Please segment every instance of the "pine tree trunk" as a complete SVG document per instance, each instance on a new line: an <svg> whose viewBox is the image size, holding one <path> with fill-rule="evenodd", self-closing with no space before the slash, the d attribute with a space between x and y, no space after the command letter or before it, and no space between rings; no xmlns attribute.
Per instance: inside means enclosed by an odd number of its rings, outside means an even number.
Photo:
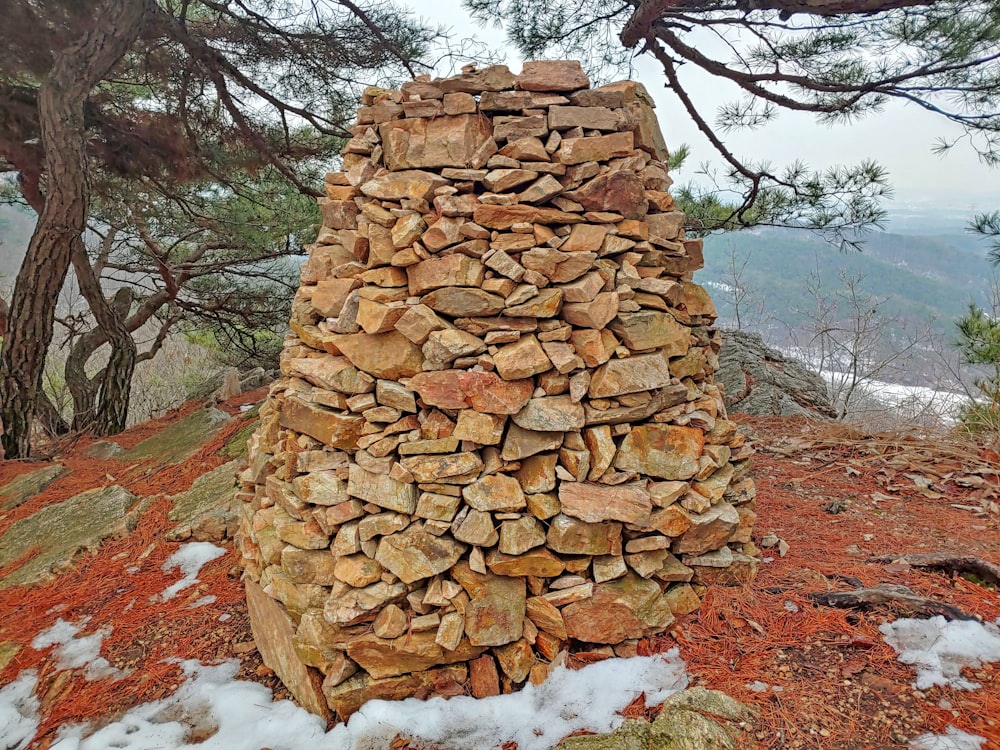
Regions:
<svg viewBox="0 0 1000 750"><path fill-rule="evenodd" d="M106 0L94 8L95 25L55 55L52 69L39 90L39 117L47 180L46 200L17 278L11 303L8 330L0 356L0 416L5 430L2 441L7 458L29 456L31 429L38 405L46 353L52 339L56 303L70 264L73 241L80 241L85 227L89 199L84 104L92 89L124 55L153 9L152 0Z"/></svg>

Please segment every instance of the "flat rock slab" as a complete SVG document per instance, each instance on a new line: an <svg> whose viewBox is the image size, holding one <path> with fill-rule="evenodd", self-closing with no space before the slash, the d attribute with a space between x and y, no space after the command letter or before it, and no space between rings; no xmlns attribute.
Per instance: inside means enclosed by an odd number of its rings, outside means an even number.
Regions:
<svg viewBox="0 0 1000 750"><path fill-rule="evenodd" d="M63 474L67 470L62 465L54 464L19 476L7 484L0 488L0 510L7 511L14 509L42 491L52 482Z"/></svg>
<svg viewBox="0 0 1000 750"><path fill-rule="evenodd" d="M194 538L198 541L218 540L225 537L227 528L234 516L231 506L236 489L236 476L246 462L239 459L222 465L196 479L189 490L169 498L173 506L168 515L169 520L177 523L177 527L167 535L180 539Z"/></svg>
<svg viewBox="0 0 1000 750"><path fill-rule="evenodd" d="M204 443L211 438L226 424L233 418L219 409L209 408L195 412L135 446L124 454L123 460L133 462L152 459L158 464L165 465L178 463L191 455Z"/></svg>
<svg viewBox="0 0 1000 750"><path fill-rule="evenodd" d="M746 745L748 727L752 726L754 715L749 709L722 692L696 687L674 693L663 703L663 709L657 719L651 723L639 720L628 719L613 733L566 738L556 748L563 750L704 750L709 747L718 750L735 750Z"/></svg>
<svg viewBox="0 0 1000 750"><path fill-rule="evenodd" d="M148 503L119 486L115 486L86 491L58 504L47 507L34 514L15 523L0 539L0 568L6 567L36 547L40 552L0 580L0 588L18 585L27 585L53 578L53 568L68 564L80 551L94 549L105 539L120 537L134 530L138 520Z"/></svg>

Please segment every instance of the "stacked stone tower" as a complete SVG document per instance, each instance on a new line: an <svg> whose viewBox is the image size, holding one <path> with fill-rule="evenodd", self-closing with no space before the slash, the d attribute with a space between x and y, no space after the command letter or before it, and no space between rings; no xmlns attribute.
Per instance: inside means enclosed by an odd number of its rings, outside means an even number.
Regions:
<svg viewBox="0 0 1000 750"><path fill-rule="evenodd" d="M368 89L341 170L326 175L323 229L304 266L281 364L283 377L272 389L250 448L250 465L243 476L241 542L253 628L264 658L307 708L345 718L367 699L468 691L480 697L544 678L566 649L634 654L637 640L666 630L676 615L698 608L700 587L753 573L757 561L743 553L755 518L748 446L727 415L713 376L720 346L712 302L691 276L702 263L701 240L684 240L683 218L670 197L666 149L646 91L634 81L593 88L576 61L527 62L519 76L500 66L405 84L399 91Z"/></svg>

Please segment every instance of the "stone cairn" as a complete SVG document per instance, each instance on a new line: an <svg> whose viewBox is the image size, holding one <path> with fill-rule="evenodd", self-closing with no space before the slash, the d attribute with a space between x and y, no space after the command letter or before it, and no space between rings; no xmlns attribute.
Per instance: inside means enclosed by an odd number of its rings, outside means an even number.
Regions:
<svg viewBox="0 0 1000 750"><path fill-rule="evenodd" d="M323 229L303 269L281 362L283 378L271 388L242 478L242 550L252 625L261 654L304 706L345 718L368 699L469 692L481 697L543 680L569 649L633 655L639 639L664 632L677 614L695 611L705 584L732 582L753 573L754 486L747 474L751 448L726 415L722 394L713 381L720 345L713 304L690 275L702 265L702 241L683 239L683 214L673 208L665 147L647 92L634 81L593 88L576 61L537 61L515 76L504 66L467 70L452 78L408 82L399 90L367 89L341 170L326 175Z"/></svg>

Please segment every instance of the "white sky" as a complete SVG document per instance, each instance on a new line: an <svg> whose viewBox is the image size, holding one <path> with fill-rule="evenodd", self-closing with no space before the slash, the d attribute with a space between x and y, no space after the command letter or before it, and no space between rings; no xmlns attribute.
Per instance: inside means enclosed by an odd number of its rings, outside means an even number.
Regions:
<svg viewBox="0 0 1000 750"><path fill-rule="evenodd" d="M972 149L960 144L946 157L935 156L930 149L939 136L957 134L958 130L914 105L893 104L882 113L848 126L829 127L817 124L808 114L786 113L765 128L751 133L728 134L723 138L729 148L740 157L769 161L777 167L798 158L815 168L875 159L888 169L895 189L895 199L888 208L939 206L970 213L1000 209L1000 172L983 166ZM688 169L692 170L705 160L719 161L711 145L697 130L674 97L664 89L664 78L657 62L648 56L637 61L637 76L657 101L657 113L669 146L686 143L693 147ZM498 49L506 46L501 30L474 25L459 0L401 0L423 18L451 28L456 38L474 37ZM686 68L686 87L702 101L710 101L712 109L728 97L708 75L698 80ZM515 73L520 70L520 56L507 49L507 63Z"/></svg>

